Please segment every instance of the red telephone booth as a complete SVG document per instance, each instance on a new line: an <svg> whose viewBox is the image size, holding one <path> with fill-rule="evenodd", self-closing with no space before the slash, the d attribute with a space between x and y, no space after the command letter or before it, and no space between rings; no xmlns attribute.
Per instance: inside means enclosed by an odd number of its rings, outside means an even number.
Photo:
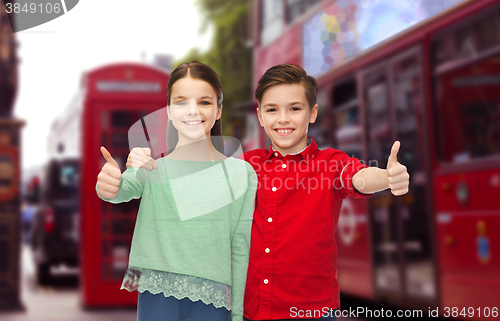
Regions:
<svg viewBox="0 0 500 321"><path fill-rule="evenodd" d="M80 259L81 273L80 280L81 302L84 307L106 307L135 305L137 301L137 293L130 293L125 290L119 290L128 264L128 257L140 199L120 204L113 204L99 200L95 190L97 176L105 162L100 150L100 146L105 146L119 165L122 171L125 171L126 160L131 147L148 147L138 143L141 139L134 141L134 129L142 128L146 129L142 133L152 151L152 158L162 157L162 154L154 155L159 151L164 152L166 148L165 135L166 117L146 117L152 113L162 113L167 104L166 89L169 75L159 69L150 66L132 63L123 63L104 66L86 73L82 79L82 88L85 92L81 110L81 141L80 222ZM146 127L145 120L149 122Z"/></svg>

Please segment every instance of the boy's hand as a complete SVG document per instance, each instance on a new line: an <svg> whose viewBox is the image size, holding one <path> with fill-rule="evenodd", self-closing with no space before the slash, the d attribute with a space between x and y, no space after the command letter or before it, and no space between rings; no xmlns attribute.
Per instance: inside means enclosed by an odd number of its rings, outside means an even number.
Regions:
<svg viewBox="0 0 500 321"><path fill-rule="evenodd" d="M386 171L388 179L389 187L391 189L391 193L397 196L406 194L409 189L409 175L406 166L400 164L397 160L397 154L399 150L400 146L400 142L396 141L392 146L391 153L388 159L387 167Z"/></svg>
<svg viewBox="0 0 500 321"><path fill-rule="evenodd" d="M127 160L126 167L134 167L139 168L143 167L147 170L156 169L157 165L156 161L150 157L151 153L151 148L139 148L137 147L132 149L128 156Z"/></svg>
<svg viewBox="0 0 500 321"><path fill-rule="evenodd" d="M121 180L121 172L119 167L116 161L112 157L105 147L103 145L100 150L103 156L107 161L102 168L100 173L98 175L97 186L97 190L100 195L105 198L115 198L118 191Z"/></svg>

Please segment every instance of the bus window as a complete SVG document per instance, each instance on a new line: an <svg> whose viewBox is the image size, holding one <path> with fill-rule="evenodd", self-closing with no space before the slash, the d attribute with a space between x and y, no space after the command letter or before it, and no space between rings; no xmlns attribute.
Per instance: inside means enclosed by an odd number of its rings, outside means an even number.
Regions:
<svg viewBox="0 0 500 321"><path fill-rule="evenodd" d="M377 162L370 166L376 166L380 168L385 168L387 164L387 160L393 143L390 128L389 107L387 77L384 70L378 70L369 74L365 79L366 86L364 91L367 107L367 115L368 155L368 159L372 162Z"/></svg>
<svg viewBox="0 0 500 321"><path fill-rule="evenodd" d="M260 2L261 8L261 26L260 30L261 40L261 45L264 46L268 44L277 38L281 34L283 27L283 0L266 0Z"/></svg>
<svg viewBox="0 0 500 321"><path fill-rule="evenodd" d="M335 85L332 94L334 107L335 131L335 144L339 150L342 150L350 156L362 159L361 130L359 118L359 109L356 88L356 83L353 79L349 81Z"/></svg>
<svg viewBox="0 0 500 321"><path fill-rule="evenodd" d="M498 90L500 83L500 30L500 14L496 13L471 24L456 31L436 39L434 54L436 62L435 110L436 154L439 160L445 163L458 163L500 154L500 94ZM449 42L450 49L453 45L453 37L458 54L453 59L453 64L448 63L444 60L453 58L448 54L443 54L444 47L443 42Z"/></svg>
<svg viewBox="0 0 500 321"><path fill-rule="evenodd" d="M500 14L497 14L486 19L480 21L473 26L474 33L477 39L477 47L480 52L498 45L500 38Z"/></svg>
<svg viewBox="0 0 500 321"><path fill-rule="evenodd" d="M61 165L60 181L60 185L70 193L72 194L77 192L78 184L79 180L78 165L77 163L73 164L65 164Z"/></svg>
<svg viewBox="0 0 500 321"><path fill-rule="evenodd" d="M446 33L438 37L435 42L434 56L437 72L451 63L472 57L477 54L498 45L500 41L500 13L491 15L458 30Z"/></svg>
<svg viewBox="0 0 500 321"><path fill-rule="evenodd" d="M464 145L465 152L474 158L500 154L500 100L495 101L477 101L463 104L460 109L462 118Z"/></svg>
<svg viewBox="0 0 500 321"><path fill-rule="evenodd" d="M308 136L314 137L314 138L320 149L325 148L332 147L331 144L330 132L331 124L329 117L329 110L328 97L326 88L323 87L318 89L317 94L318 113L316 121L314 124L310 124L309 132Z"/></svg>
<svg viewBox="0 0 500 321"><path fill-rule="evenodd" d="M315 6L317 4L321 2L321 0L288 0L286 4L286 18L288 24L292 23L302 16L311 8Z"/></svg>
<svg viewBox="0 0 500 321"><path fill-rule="evenodd" d="M393 83L393 97L396 115L397 139L401 141L402 145L398 154L401 163L405 164L409 173L415 173L423 167L418 161L418 155L424 155L419 150L417 127L418 127L417 120L420 117L422 108L422 94L421 90L420 65L417 55L412 55L407 58L403 59L392 66L393 76L394 74Z"/></svg>
<svg viewBox="0 0 500 321"><path fill-rule="evenodd" d="M48 164L46 187L46 195L45 199L50 200L63 200L77 197L77 191L79 176L79 161L61 161L53 160Z"/></svg>

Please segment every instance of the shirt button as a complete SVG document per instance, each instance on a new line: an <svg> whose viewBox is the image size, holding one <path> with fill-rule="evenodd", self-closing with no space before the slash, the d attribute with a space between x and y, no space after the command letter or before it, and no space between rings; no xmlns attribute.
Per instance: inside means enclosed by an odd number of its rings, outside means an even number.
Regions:
<svg viewBox="0 0 500 321"><path fill-rule="evenodd" d="M269 253L270 251L269 247L268 249L267 247L265 250L266 253Z"/></svg>
<svg viewBox="0 0 500 321"><path fill-rule="evenodd" d="M282 168L286 168L288 166L286 164L282 164Z"/></svg>
<svg viewBox="0 0 500 321"><path fill-rule="evenodd" d="M274 192L278 189L276 187L272 187L272 191Z"/></svg>
<svg viewBox="0 0 500 321"><path fill-rule="evenodd" d="M263 283L264 281L264 284L268 284L269 283L268 279L264 279Z"/></svg>
<svg viewBox="0 0 500 321"><path fill-rule="evenodd" d="M276 151L274 154L277 158L278 154Z"/></svg>
<svg viewBox="0 0 500 321"><path fill-rule="evenodd" d="M270 216L268 219L268 222L272 222L272 218Z"/></svg>

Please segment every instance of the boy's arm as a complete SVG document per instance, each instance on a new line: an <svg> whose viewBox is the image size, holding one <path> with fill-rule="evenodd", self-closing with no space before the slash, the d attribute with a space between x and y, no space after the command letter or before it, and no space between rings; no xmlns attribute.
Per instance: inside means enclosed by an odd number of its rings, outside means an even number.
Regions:
<svg viewBox="0 0 500 321"><path fill-rule="evenodd" d="M393 144L387 165L387 169L382 169L375 167L370 167L361 169L353 176L352 181L354 188L360 192L366 194L377 192L390 188L391 189L391 193L397 196L406 194L408 192L409 180L409 175L405 166L401 164L397 161L397 153L400 147L400 142L398 140Z"/></svg>

